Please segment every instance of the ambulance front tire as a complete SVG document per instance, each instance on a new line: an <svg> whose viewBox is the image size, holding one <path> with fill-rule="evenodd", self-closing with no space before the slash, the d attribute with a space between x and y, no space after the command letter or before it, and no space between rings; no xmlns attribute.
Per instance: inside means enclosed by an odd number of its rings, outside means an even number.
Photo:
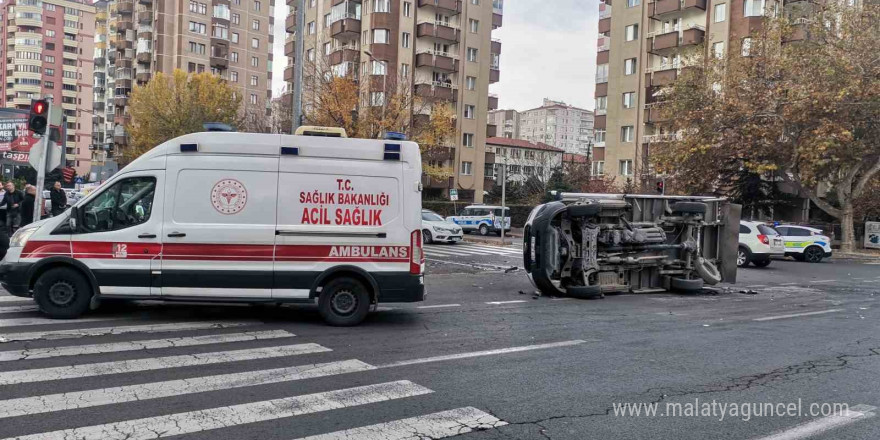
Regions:
<svg viewBox="0 0 880 440"><path fill-rule="evenodd" d="M371 304L369 292L363 284L356 279L348 277L338 277L327 283L323 288L319 297L319 312L326 323L333 326L354 326L362 322L367 316Z"/></svg>
<svg viewBox="0 0 880 440"><path fill-rule="evenodd" d="M74 269L66 267L59 267L48 270L39 277L34 286L34 299L41 311L52 318L61 319L70 319L78 317L89 309L93 291L88 281L83 274Z"/></svg>

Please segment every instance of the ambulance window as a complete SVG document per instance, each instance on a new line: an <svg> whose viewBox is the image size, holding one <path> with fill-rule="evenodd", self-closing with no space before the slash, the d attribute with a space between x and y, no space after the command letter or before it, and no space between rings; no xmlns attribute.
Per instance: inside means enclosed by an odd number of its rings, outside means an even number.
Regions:
<svg viewBox="0 0 880 440"><path fill-rule="evenodd" d="M496 208L498 209L494 209L494 215L497 216L501 216L501 208ZM509 208L505 208L505 216L509 216L510 212L509 213Z"/></svg>
<svg viewBox="0 0 880 440"><path fill-rule="evenodd" d="M102 232L123 229L144 223L149 220L151 213L156 184L155 177L134 177L121 180L101 193L94 199L82 207L82 226L88 232Z"/></svg>

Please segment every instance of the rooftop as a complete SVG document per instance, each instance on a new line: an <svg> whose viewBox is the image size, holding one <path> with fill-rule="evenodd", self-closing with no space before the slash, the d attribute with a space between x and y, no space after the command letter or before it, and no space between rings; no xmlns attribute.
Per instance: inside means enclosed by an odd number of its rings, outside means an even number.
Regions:
<svg viewBox="0 0 880 440"><path fill-rule="evenodd" d="M490 145L538 150L557 152L564 152L563 149L556 148L540 142L536 144L525 140L500 137L491 137L486 140L486 143Z"/></svg>

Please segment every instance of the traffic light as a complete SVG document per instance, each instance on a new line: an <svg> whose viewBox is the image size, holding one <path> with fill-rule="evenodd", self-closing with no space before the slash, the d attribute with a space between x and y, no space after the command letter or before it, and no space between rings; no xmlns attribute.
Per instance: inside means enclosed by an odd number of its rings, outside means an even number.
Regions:
<svg viewBox="0 0 880 440"><path fill-rule="evenodd" d="M656 183L656 190L658 194L663 195L664 193L664 181L662 180L658 180Z"/></svg>
<svg viewBox="0 0 880 440"><path fill-rule="evenodd" d="M49 109L49 103L45 100L34 100L32 103L28 120L28 129L34 132L35 134L44 135L48 124L47 117Z"/></svg>

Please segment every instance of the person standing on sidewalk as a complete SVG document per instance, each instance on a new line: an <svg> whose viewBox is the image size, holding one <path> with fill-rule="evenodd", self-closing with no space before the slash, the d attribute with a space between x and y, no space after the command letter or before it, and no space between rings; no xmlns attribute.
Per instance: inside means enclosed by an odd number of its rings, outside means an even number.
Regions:
<svg viewBox="0 0 880 440"><path fill-rule="evenodd" d="M50 191L51 207L51 212L52 216L56 216L62 214L66 210L67 204L67 198L66 194L62 188L60 181L56 181Z"/></svg>
<svg viewBox="0 0 880 440"><path fill-rule="evenodd" d="M8 181L4 187L7 196L10 200L7 212L7 221L6 223L7 233L11 236L20 225L21 223L21 205L24 199L24 194L20 191L16 190L14 182Z"/></svg>
<svg viewBox="0 0 880 440"><path fill-rule="evenodd" d="M32 185L26 185L24 199L21 204L21 219L20 228L34 222L33 216L36 192L36 187Z"/></svg>

